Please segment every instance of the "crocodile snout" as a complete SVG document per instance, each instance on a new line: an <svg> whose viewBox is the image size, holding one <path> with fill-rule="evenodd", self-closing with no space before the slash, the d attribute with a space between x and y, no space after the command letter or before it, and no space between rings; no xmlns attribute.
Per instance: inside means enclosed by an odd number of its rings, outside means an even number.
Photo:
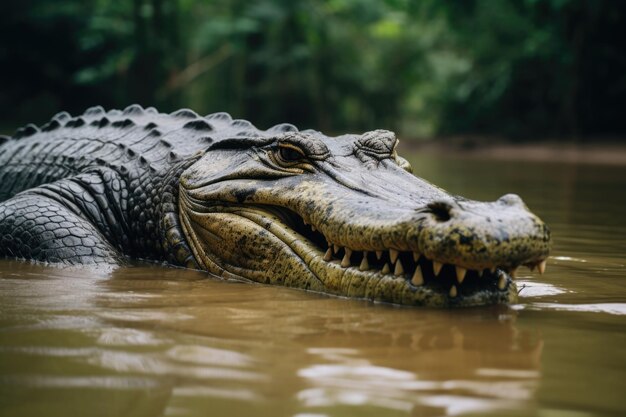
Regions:
<svg viewBox="0 0 626 417"><path fill-rule="evenodd" d="M506 194L494 202L481 202L466 200L440 199L427 204L428 215L424 221L419 237L419 246L422 252L431 258L443 263L451 263L469 269L483 270L487 268L500 267L509 270L523 264L534 265L544 260L548 255L550 243L550 232L546 225L536 216L530 212L520 197L514 194Z"/></svg>

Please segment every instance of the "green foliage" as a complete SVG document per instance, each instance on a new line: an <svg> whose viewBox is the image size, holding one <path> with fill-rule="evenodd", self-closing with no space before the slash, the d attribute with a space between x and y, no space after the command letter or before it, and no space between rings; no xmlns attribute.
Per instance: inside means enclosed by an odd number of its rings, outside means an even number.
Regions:
<svg viewBox="0 0 626 417"><path fill-rule="evenodd" d="M395 129L406 137L467 133L529 137L611 134L623 134L626 130L622 113L626 99L626 60L624 52L626 6L607 0L473 0L469 1L405 0L204 0L125 0L29 0L4 2L0 10L0 64L3 69L0 90L3 124L43 119L61 108L76 112L94 104L120 108L134 102L156 106L165 111L187 106L202 112L229 111L236 117L248 118L261 127L284 121L331 132L384 128Z"/></svg>

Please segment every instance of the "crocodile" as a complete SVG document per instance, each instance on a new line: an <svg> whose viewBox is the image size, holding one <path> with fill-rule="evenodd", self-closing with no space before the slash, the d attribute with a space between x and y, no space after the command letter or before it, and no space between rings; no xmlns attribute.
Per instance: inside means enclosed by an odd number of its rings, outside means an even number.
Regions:
<svg viewBox="0 0 626 417"><path fill-rule="evenodd" d="M233 119L224 111L203 117L186 108L167 114L133 104L122 111L92 107L77 117L61 111L43 126L29 124L17 130L14 135L0 137L0 256L63 264L123 265L142 260L202 270L221 278L287 286L321 293L405 305L448 307L514 303L518 299L514 272L522 265L544 271L551 244L549 228L514 194L507 194L492 202L480 202L453 195L413 174L411 165L397 153L398 140L392 131L380 130L331 137L314 130L300 130L287 122L262 131L247 120Z"/></svg>

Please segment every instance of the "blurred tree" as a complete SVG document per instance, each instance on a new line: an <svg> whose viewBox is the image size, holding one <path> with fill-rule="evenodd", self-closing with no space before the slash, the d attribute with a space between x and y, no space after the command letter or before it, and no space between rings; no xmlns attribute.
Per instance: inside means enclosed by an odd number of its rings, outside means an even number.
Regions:
<svg viewBox="0 0 626 417"><path fill-rule="evenodd" d="M454 45L465 53L472 65L451 80L450 88L441 91L440 100L441 112L447 119L440 123L440 131L445 133L470 132L489 134L496 133L515 137L626 134L626 124L620 114L626 103L626 3L609 1L549 0L503 1L475 0L447 3L444 9L454 37Z"/></svg>
<svg viewBox="0 0 626 417"><path fill-rule="evenodd" d="M33 117L37 120L43 114L53 114L64 106L69 106L88 95L89 89L75 82L73 74L88 63L92 57L81 51L79 33L88 25L81 17L88 11L90 1L77 2L62 1L55 3L38 0L0 2L0 116L3 122L14 126Z"/></svg>
<svg viewBox="0 0 626 417"><path fill-rule="evenodd" d="M386 127L410 138L465 133L519 137L625 135L626 127L621 113L626 104L625 3L606 0L444 0L253 0L134 0L126 3L107 0L9 0L0 4L0 89L1 123L14 126L27 121L42 121L61 108L75 113L94 103L117 108L136 102L169 111L179 107L190 107L200 112L227 111L263 126L285 121L330 132Z"/></svg>

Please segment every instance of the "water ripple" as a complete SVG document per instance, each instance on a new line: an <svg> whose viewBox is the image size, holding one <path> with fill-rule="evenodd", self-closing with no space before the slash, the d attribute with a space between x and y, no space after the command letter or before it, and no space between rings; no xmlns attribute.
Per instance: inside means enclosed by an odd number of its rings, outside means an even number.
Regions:
<svg viewBox="0 0 626 417"><path fill-rule="evenodd" d="M570 304L548 303L533 303L528 306L528 308L536 310L551 310L573 312L601 313L605 313L615 315L626 315L626 303L607 303L585 304Z"/></svg>

